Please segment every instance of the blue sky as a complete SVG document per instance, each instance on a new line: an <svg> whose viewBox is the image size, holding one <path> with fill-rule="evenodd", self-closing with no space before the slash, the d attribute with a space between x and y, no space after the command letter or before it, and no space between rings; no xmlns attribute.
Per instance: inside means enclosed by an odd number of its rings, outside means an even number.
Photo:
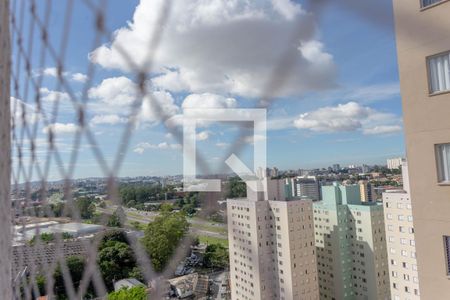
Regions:
<svg viewBox="0 0 450 300"><path fill-rule="evenodd" d="M323 2L327 5L312 8L308 3L285 0L233 1L196 1L188 2L175 1L151 69L145 69L149 79L146 86L153 97L145 97L129 142L118 176L182 174L181 142L168 132L166 127L177 128L184 108L249 108L259 104L270 81L284 79L282 87L269 89L274 95L272 104L268 109L268 128L267 137L268 165L284 169L323 167L336 163L347 164L381 164L388 157L404 155L403 133L391 4L389 0L381 0L367 7L342 5L353 0ZM64 86L60 86L55 69L57 63L47 49L44 64L40 59L41 44L35 33L30 56L33 69L32 80L20 72L20 92L12 94L18 103L25 103L30 126L36 126L37 157L41 167L46 159L48 131L55 132L57 147L64 166L69 163L75 134L80 129L71 98L79 104L86 99L87 106L86 123L97 146L92 145L83 131L73 177L105 176L94 153L100 151L108 166L113 164L129 115L130 105L137 96L136 73L117 49L118 44L138 66L143 66L152 32L164 1L129 1L109 0L103 10L106 16L105 25L112 34L105 35L95 45L94 14L81 2L75 2L68 32L63 27L67 1L53 1L48 29L51 43L59 54L62 37L69 37L64 60ZM206 162L215 170L223 168L222 158L237 135L238 124L205 124L198 129L198 146ZM40 87L41 98L51 129L41 115L36 117L32 82L42 80ZM289 76L273 72L282 55L291 55ZM54 157L49 168L49 180L62 177ZM252 145L244 140L243 152L239 155L246 162L251 161ZM150 101L158 101L169 120L162 120ZM57 98L60 102L59 111L55 120L50 112ZM38 14L43 18L46 7L44 2L38 2ZM16 122L20 124L19 112L16 108ZM31 33L24 25L24 37ZM89 76L90 66L96 71ZM25 92L27 83L30 91Z"/></svg>

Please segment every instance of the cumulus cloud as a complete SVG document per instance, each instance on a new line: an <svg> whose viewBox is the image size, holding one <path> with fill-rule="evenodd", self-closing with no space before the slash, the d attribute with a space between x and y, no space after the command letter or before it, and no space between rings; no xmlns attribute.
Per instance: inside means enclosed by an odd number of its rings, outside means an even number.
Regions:
<svg viewBox="0 0 450 300"><path fill-rule="evenodd" d="M355 102L349 102L344 104L339 104L336 106L331 106L323 107L313 111L301 114L294 122L294 126L300 129L307 129L316 132L332 133L333 132L347 132L361 130L365 134L384 134L388 132L392 133L401 129L399 117L389 113L382 112Z"/></svg>
<svg viewBox="0 0 450 300"><path fill-rule="evenodd" d="M290 62L291 75L285 81L278 95L291 95L313 90L322 90L334 86L336 68L332 56L325 51L323 44L316 40L316 26L313 16L304 10L300 4L290 0L267 0L255 1L233 0L219 0L211 1L195 0L189 1L177 0L172 2L171 16L167 23L162 41L154 56L153 69L158 75L153 78L153 85L169 91L197 93L211 92L252 97L258 97L272 75L272 70L286 53L294 53ZM144 65L152 32L158 24L159 13L166 0L145 1L141 0L134 13L133 19L127 26L117 30L112 41L94 50L89 56L90 60L106 68L130 71L131 68L118 49L119 47L131 53L136 65ZM297 40L293 43L290 38L295 29Z"/></svg>
<svg viewBox="0 0 450 300"><path fill-rule="evenodd" d="M54 134L71 134L75 133L78 129L79 128L76 124L72 123L54 123L43 128L43 133L47 133L46 134L51 130Z"/></svg>
<svg viewBox="0 0 450 300"><path fill-rule="evenodd" d="M73 73L68 71L64 71L63 73L62 71L62 75L70 79L70 80L83 83L87 81L88 77L84 74L79 72ZM58 77L58 69L55 67L48 67L35 73L38 75L53 77Z"/></svg>
<svg viewBox="0 0 450 300"><path fill-rule="evenodd" d="M113 77L105 79L98 85L90 89L88 93L91 100L93 100L90 104L92 110L99 114L119 115L121 118L130 112L131 105L141 96L138 91L137 85L127 77L121 76L119 77ZM142 105L139 112L138 119L141 122L155 123L161 120L163 116L169 117L177 113L179 109L170 93L163 91L150 91L151 94L145 96L142 100Z"/></svg>
<svg viewBox="0 0 450 300"><path fill-rule="evenodd" d="M176 144L172 144L165 142L164 142L157 144L152 144L147 142L143 142L138 144L134 147L133 152L140 154L142 154L147 150L157 149L162 150L169 150L180 149L182 145Z"/></svg>
<svg viewBox="0 0 450 300"><path fill-rule="evenodd" d="M234 108L238 105L236 99L232 98L227 98L220 95L208 93L201 94L192 94L187 96L184 100L182 104L182 109L191 108L201 109L204 108Z"/></svg>
<svg viewBox="0 0 450 300"><path fill-rule="evenodd" d="M71 78L74 82L75 81L83 83L86 82L88 78L87 75L86 75L82 73L74 73L72 75L71 73Z"/></svg>
<svg viewBox="0 0 450 300"><path fill-rule="evenodd" d="M70 101L70 97L67 93L59 91L49 90L48 88L44 87L40 89L40 94L41 100L48 102L54 102L58 100L58 101L62 102L66 102Z"/></svg>

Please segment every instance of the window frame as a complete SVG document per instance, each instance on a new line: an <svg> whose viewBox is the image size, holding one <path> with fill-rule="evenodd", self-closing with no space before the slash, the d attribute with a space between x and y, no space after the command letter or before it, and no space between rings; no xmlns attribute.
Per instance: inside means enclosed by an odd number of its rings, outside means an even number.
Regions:
<svg viewBox="0 0 450 300"><path fill-rule="evenodd" d="M443 244L445 253L444 254L446 261L446 275L449 276L450 276L450 236L448 235L444 235L443 238ZM448 238L448 243L447 241Z"/></svg>
<svg viewBox="0 0 450 300"><path fill-rule="evenodd" d="M446 55L446 54L450 56L450 49L434 54L430 55L425 58L427 76L428 88L428 94L430 97L450 93L450 89L446 90L433 92L432 90L431 71L430 64L430 60L437 57ZM439 2L432 5L437 5L441 3L441 2L445 2L450 1L450 0L443 0Z"/></svg>
<svg viewBox="0 0 450 300"><path fill-rule="evenodd" d="M429 9L439 5L448 1L450 0L441 0L426 6L423 5L423 0L419 0L420 9L421 11Z"/></svg>
<svg viewBox="0 0 450 300"><path fill-rule="evenodd" d="M449 145L450 148L450 142L446 142L448 143L442 143L434 144L434 148L436 165L436 171L437 181L439 185L450 185L450 168L449 171L449 177L446 181L443 175L444 173L443 166L443 159L441 155L442 153L439 148L440 146L445 145Z"/></svg>

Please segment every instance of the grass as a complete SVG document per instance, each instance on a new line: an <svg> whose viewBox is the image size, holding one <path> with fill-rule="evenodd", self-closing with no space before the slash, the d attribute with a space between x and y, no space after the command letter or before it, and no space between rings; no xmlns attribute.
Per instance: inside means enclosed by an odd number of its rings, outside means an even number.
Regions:
<svg viewBox="0 0 450 300"><path fill-rule="evenodd" d="M205 236L198 236L199 239L201 243L208 244L220 244L228 248L228 239L223 238L225 239L215 237Z"/></svg>
<svg viewBox="0 0 450 300"><path fill-rule="evenodd" d="M221 227L208 224L205 224L191 223L191 227L201 230L207 231L209 232L213 232L221 234L227 234L227 228L225 227Z"/></svg>

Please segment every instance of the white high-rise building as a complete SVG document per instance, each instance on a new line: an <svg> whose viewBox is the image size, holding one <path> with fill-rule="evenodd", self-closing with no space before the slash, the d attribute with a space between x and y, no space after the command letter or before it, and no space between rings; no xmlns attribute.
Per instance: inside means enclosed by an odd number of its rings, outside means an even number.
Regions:
<svg viewBox="0 0 450 300"><path fill-rule="evenodd" d="M391 296L391 300L407 300L420 299L419 280L416 256L415 241L409 182L407 165L405 161L402 166L403 182L403 190L396 190L383 193L384 216L385 220L387 245L389 265L390 286Z"/></svg>
<svg viewBox="0 0 450 300"><path fill-rule="evenodd" d="M232 300L275 299L291 300L302 299L319 299L316 258L314 239L312 200L295 200L287 201L284 195L284 182L270 179L267 183L267 193L255 193L248 188L247 198L227 200L230 263L230 279Z"/></svg>
<svg viewBox="0 0 450 300"><path fill-rule="evenodd" d="M396 158L387 159L387 168L391 170L393 169L397 169L401 167L401 166L404 161L404 159L400 157Z"/></svg>

